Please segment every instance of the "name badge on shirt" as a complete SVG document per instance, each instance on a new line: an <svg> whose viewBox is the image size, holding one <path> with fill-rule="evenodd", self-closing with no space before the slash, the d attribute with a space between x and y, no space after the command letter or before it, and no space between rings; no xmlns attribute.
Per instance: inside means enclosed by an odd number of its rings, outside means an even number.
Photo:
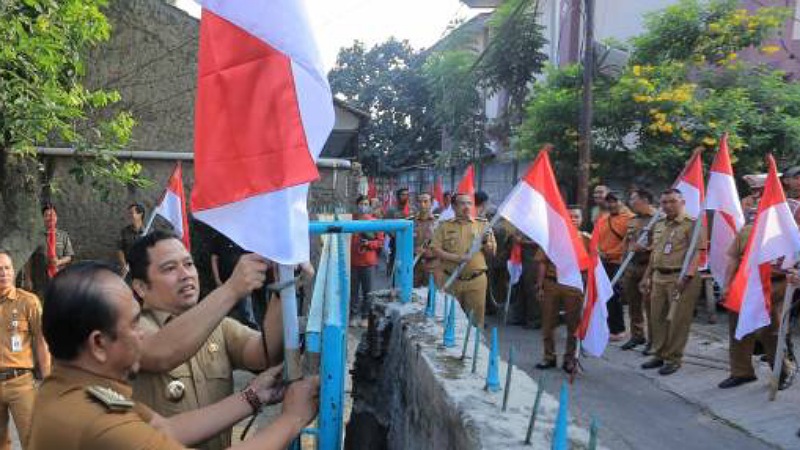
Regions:
<svg viewBox="0 0 800 450"><path fill-rule="evenodd" d="M667 242L664 247L663 252L663 254L668 255L671 253L672 249L672 244L671 242Z"/></svg>
<svg viewBox="0 0 800 450"><path fill-rule="evenodd" d="M17 352L21 352L22 350L22 339L20 335L16 334L12 334L11 339L11 351L15 353Z"/></svg>

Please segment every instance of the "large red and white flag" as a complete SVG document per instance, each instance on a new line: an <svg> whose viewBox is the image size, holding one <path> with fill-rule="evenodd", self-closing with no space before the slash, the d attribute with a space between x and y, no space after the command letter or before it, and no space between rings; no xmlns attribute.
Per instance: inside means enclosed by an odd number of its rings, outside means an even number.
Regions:
<svg viewBox="0 0 800 450"><path fill-rule="evenodd" d="M467 168L454 193L459 194L469 194L474 199L475 190L474 173L474 169L473 165L469 165ZM455 217L455 212L453 209L454 205L451 204L446 210L441 213L439 220L448 220ZM473 206L472 216L475 216L475 210Z"/></svg>
<svg viewBox="0 0 800 450"><path fill-rule="evenodd" d="M283 264L293 264L305 261L309 256L307 197L309 183L318 178L316 161L333 127L334 113L330 88L305 13L298 0L202 0L197 97L195 115L195 181L192 202L195 217L209 224L244 248Z"/></svg>
<svg viewBox="0 0 800 450"><path fill-rule="evenodd" d="M589 254L590 266L587 272L587 285L582 319L575 336L582 341L581 348L592 356L599 357L603 354L609 340L610 333L607 320L608 316L607 303L614 293L611 283L599 257L598 247L599 239L599 227L595 224L590 244Z"/></svg>
<svg viewBox="0 0 800 450"><path fill-rule="evenodd" d="M727 140L727 133L721 138L719 150L715 157L711 167L707 188L706 209L714 211L708 261L710 270L715 281L724 289L726 282L726 270L731 262L728 251L738 233L744 225L745 220L734 178Z"/></svg>
<svg viewBox="0 0 800 450"><path fill-rule="evenodd" d="M518 283L521 277L523 271L522 262L522 248L520 243L515 242L512 246L510 253L509 259L507 262L507 269L509 273L509 284L512 286Z"/></svg>
<svg viewBox="0 0 800 450"><path fill-rule="evenodd" d="M155 209L153 213L159 215L168 221L172 226L176 234L180 237L187 249L190 249L190 237L189 233L187 209L185 199L184 189L182 181L182 167L179 161L168 181L166 188L162 197Z"/></svg>
<svg viewBox="0 0 800 450"><path fill-rule="evenodd" d="M793 261L800 250L800 233L788 205L778 177L774 158L770 155L768 159L769 170L763 193L758 206L758 211L750 234L742 261L731 283L725 303L726 307L739 314L735 335L738 340L760 328L770 324L771 275L771 264L782 258Z"/></svg>
<svg viewBox="0 0 800 450"><path fill-rule="evenodd" d="M562 197L553 172L547 149L543 149L538 155L531 167L498 209L498 213L511 222L514 226L539 245L556 267L558 283L583 290L581 272L589 267L589 259L577 229L572 222Z"/></svg>

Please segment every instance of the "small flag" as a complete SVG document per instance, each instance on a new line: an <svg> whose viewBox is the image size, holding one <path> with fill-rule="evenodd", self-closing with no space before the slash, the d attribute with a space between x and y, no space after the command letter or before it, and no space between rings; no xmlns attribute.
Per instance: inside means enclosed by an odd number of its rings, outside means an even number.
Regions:
<svg viewBox="0 0 800 450"><path fill-rule="evenodd" d="M457 194L468 194L474 199L475 192L474 177L474 166L469 165L459 183L455 192ZM446 210L441 213L439 220L442 221L451 219L455 217L455 212L453 209L454 205L452 203ZM472 216L475 217L475 209L473 206L472 212Z"/></svg>
<svg viewBox="0 0 800 450"><path fill-rule="evenodd" d="M728 297L725 302L726 307L739 314L735 337L740 339L758 329L770 324L771 272L771 264L781 258L786 258L784 265L789 261L795 261L795 256L800 250L800 233L787 203L778 175L774 159L770 154L768 158L769 170L764 190L758 206L758 210L740 266L730 285Z"/></svg>
<svg viewBox="0 0 800 450"><path fill-rule="evenodd" d="M507 262L507 267L509 274L509 284L512 286L518 283L521 277L523 269L522 266L522 249L521 244L515 242L512 246L509 259Z"/></svg>
<svg viewBox="0 0 800 450"><path fill-rule="evenodd" d="M711 167L707 189L706 209L714 210L708 262L711 273L718 285L724 288L727 282L726 275L728 267L731 262L728 251L737 234L744 225L745 220L734 178L727 141L727 134L724 134L720 142L720 147Z"/></svg>
<svg viewBox="0 0 800 450"><path fill-rule="evenodd" d="M191 249L188 222L188 218L183 185L182 180L182 167L179 161L169 179L165 190L159 203L153 213L165 218L172 226L175 232L181 239L188 250Z"/></svg>
<svg viewBox="0 0 800 450"><path fill-rule="evenodd" d="M438 208L444 205L444 199L442 182L441 178L437 177L434 183L433 190L434 208Z"/></svg>
<svg viewBox="0 0 800 450"><path fill-rule="evenodd" d="M704 212L703 207L705 197L703 173L702 150L697 150L692 155L681 173L675 183L674 188L680 191L685 202L685 211L688 216L696 220L702 220L704 229L707 229L707 218ZM706 268L708 261L708 254L706 250L699 251L699 267Z"/></svg>
<svg viewBox="0 0 800 450"><path fill-rule="evenodd" d="M541 150L528 172L520 181L498 209L498 213L511 222L514 226L539 245L556 267L558 283L583 290L581 271L589 268L589 259L577 229L572 223L555 178L548 154L549 148Z"/></svg>
<svg viewBox="0 0 800 450"><path fill-rule="evenodd" d="M56 239L56 229L53 223L48 223L46 233L46 245L47 267L47 274L49 278L53 278L57 273L58 269L55 263L57 256L56 248L57 244Z"/></svg>
<svg viewBox="0 0 800 450"><path fill-rule="evenodd" d="M599 257L598 249L599 239L599 228L596 222L590 243L589 256L591 261L591 265L588 271L585 304L582 319L576 334L578 339L582 341L581 348L591 355L597 357L602 355L607 345L610 333L607 321L608 316L607 303L614 294L613 288Z"/></svg>

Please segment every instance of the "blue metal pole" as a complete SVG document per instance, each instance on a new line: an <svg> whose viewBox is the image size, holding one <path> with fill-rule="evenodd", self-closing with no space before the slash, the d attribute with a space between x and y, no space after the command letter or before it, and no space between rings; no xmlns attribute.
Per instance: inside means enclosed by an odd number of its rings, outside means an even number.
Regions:
<svg viewBox="0 0 800 450"><path fill-rule="evenodd" d="M492 331L490 353L486 379L486 385L485 389L491 392L497 392L501 390L499 376L499 348L497 328L493 326Z"/></svg>
<svg viewBox="0 0 800 450"><path fill-rule="evenodd" d="M427 303L425 313L426 317L434 317L436 308L436 287L434 278L433 274L430 274L429 279L428 290Z"/></svg>
<svg viewBox="0 0 800 450"><path fill-rule="evenodd" d="M443 340L443 344L445 348L451 348L455 346L455 318L456 314L455 303L457 302L453 299L448 302L450 306L447 314L445 320L445 324Z"/></svg>
<svg viewBox="0 0 800 450"><path fill-rule="evenodd" d="M591 422L590 431L590 437L588 445L588 450L596 450L597 446L597 442L598 436L599 425L596 417L593 417Z"/></svg>
<svg viewBox="0 0 800 450"><path fill-rule="evenodd" d="M407 303L411 301L411 292L413 288L413 262L414 258L413 237L413 222L407 221L411 225L396 233L397 243L396 247L397 253L395 260L395 285L400 291L400 302Z"/></svg>
<svg viewBox="0 0 800 450"><path fill-rule="evenodd" d="M346 336L345 331L348 300L341 295L347 293L347 288L340 285L344 278L339 271L326 279L326 295L323 320L321 366L320 370L321 378L318 449L323 450L340 450L342 444L341 439L343 427L344 387L345 368L343 364L346 353ZM346 258L343 258L342 239L331 239L331 243L335 246L330 253L329 266L333 265L338 271L346 270Z"/></svg>
<svg viewBox="0 0 800 450"><path fill-rule="evenodd" d="M568 421L569 395L567 382L565 381L562 385L560 393L559 405L559 409L553 435L552 450L568 450Z"/></svg>

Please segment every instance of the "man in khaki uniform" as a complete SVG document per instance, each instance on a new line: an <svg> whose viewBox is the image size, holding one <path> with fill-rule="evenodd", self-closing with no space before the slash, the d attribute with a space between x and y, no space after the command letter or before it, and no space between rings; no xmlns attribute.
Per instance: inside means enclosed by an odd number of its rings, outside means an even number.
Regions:
<svg viewBox="0 0 800 450"><path fill-rule="evenodd" d="M282 398L281 372L279 367L268 371L251 381L244 391L223 399L210 407L182 414L166 419L142 404L130 400L131 387L126 381L138 371L143 334L138 325L139 306L127 285L107 265L89 262L69 267L54 278L47 294L47 304L43 316L43 330L56 362L53 372L42 384L34 409L29 450L178 450L204 440L259 410L263 405L274 403ZM316 413L317 378L295 382L286 390L282 414L268 427L260 431L243 445L253 448L276 450L286 448Z"/></svg>
<svg viewBox="0 0 800 450"><path fill-rule="evenodd" d="M418 211L414 218L414 249L415 256L422 254L419 261L414 269L414 287L427 286L430 276L434 271L437 264L437 260L430 248L436 226L437 220L436 216L432 212L432 199L430 193L421 193L417 195L417 203Z"/></svg>
<svg viewBox="0 0 800 450"><path fill-rule="evenodd" d="M629 221L624 245L627 252L633 252L633 256L622 279L622 291L623 301L629 306L629 321L631 333L630 339L621 346L621 350L629 350L646 343L644 353L648 354L652 344L652 325L650 321L650 303L648 297L641 293L638 287L644 276L651 253L652 243L652 233L643 231L658 211L653 206L653 196L648 190L638 189L630 195L630 205L637 215ZM645 324L647 320L647 324L645 336ZM643 243L639 243L641 237Z"/></svg>
<svg viewBox="0 0 800 450"><path fill-rule="evenodd" d="M449 277L460 263L465 263L464 268L450 288L450 293L458 299L467 314L472 313L474 322L478 326L482 327L484 322L487 281L486 273L488 269L484 254L480 251L470 258L468 254L473 242L477 236L482 236L482 250L490 255L494 254L496 247L495 240L486 220L472 218L470 214L473 206L472 196L467 194L458 194L454 203L456 218L442 222L435 232L432 247L434 254L440 259L445 278Z"/></svg>
<svg viewBox="0 0 800 450"><path fill-rule="evenodd" d="M544 359L534 367L542 370L556 367L557 363L554 334L559 322L560 311L564 310L564 319L567 330L567 335L565 351L563 356L562 369L568 373L573 373L575 369L575 356L577 345L576 331L580 323L583 297L581 290L558 283L556 267L547 257L544 251L540 247L535 257L539 263L539 267L537 283L539 290L537 297L541 307ZM580 208L570 207L569 212L573 225L579 229L583 220ZM580 232L584 245L588 249L591 238L588 234Z"/></svg>
<svg viewBox="0 0 800 450"><path fill-rule="evenodd" d="M676 189L669 189L662 192L660 200L662 212L666 215L656 223L653 230L653 246L650 260L640 287L646 296L649 292L651 302L652 342L654 357L642 365L643 369L659 368L659 375L670 375L680 369L684 349L688 339L696 301L701 291L701 280L696 276L698 253L706 248L705 232L701 230L695 254L691 258L684 278L679 279L686 254L688 252L695 222L685 214L685 202L680 192Z"/></svg>
<svg viewBox="0 0 800 450"><path fill-rule="evenodd" d="M179 239L170 233L155 231L138 240L128 253L133 290L143 303L140 325L145 336L142 354L142 371L134 383L134 398L148 405L161 415L170 416L209 405L233 393L233 369L260 371L279 363L282 358L282 332L280 300L272 299L263 324L266 336L266 348L261 334L224 316L238 300L264 284L267 261L254 254L242 255L230 278L220 287L198 304L199 290L198 275L191 256ZM229 429L199 445L202 450L220 450L230 446L231 433Z"/></svg>
<svg viewBox="0 0 800 450"><path fill-rule="evenodd" d="M49 353L41 329L41 304L35 295L15 287L15 272L10 254L0 248L0 329L5 330L0 335L0 449L6 450L10 449L8 428L10 412L23 448L27 447L35 395L34 382L34 368L43 376L49 375L50 363Z"/></svg>

